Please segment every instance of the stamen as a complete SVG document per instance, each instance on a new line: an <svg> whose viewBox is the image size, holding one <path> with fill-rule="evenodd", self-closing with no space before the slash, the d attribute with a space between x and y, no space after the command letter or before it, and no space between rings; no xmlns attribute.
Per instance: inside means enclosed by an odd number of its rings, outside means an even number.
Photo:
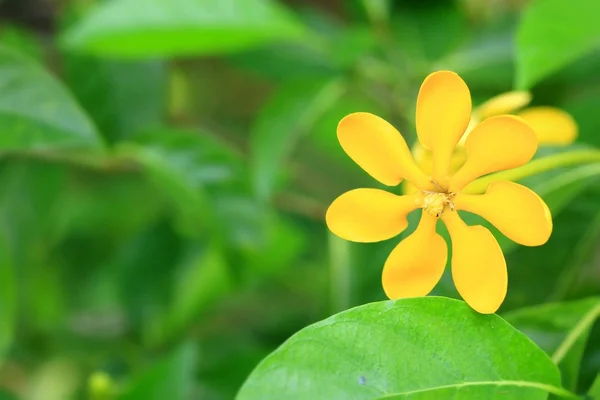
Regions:
<svg viewBox="0 0 600 400"><path fill-rule="evenodd" d="M447 208L454 212L455 208L453 201L455 195L454 193L438 192L423 191L424 196L422 205L423 209L431 215L437 217L441 217Z"/></svg>

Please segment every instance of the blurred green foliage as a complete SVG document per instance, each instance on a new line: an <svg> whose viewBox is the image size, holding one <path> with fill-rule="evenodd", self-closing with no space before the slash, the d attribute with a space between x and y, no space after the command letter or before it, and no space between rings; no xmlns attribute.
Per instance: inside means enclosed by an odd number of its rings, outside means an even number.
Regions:
<svg viewBox="0 0 600 400"><path fill-rule="evenodd" d="M350 111L372 111L394 123L412 144L416 93L423 78L436 69L453 69L469 83L475 104L516 87L532 90L535 104L559 106L573 115L581 128L576 145L566 149L546 149L539 154L600 146L600 73L600 4L595 0L402 1L368 0L329 1L222 0L6 0L0 1L0 353L0 399L232 399L256 364L300 328L355 305L385 299L380 284L381 265L398 239L359 247L328 235L322 218L329 203L346 189L375 185L340 149L335 134L337 122ZM600 169L597 164L565 167L522 180L544 198L553 210L555 230L549 243L539 248L505 247L510 277L508 297L501 313L549 353L597 306L597 300L563 303L600 294ZM600 325L594 325L597 312L582 332L561 365L564 387L584 394L600 371ZM450 278L445 277L433 294L457 297Z"/></svg>

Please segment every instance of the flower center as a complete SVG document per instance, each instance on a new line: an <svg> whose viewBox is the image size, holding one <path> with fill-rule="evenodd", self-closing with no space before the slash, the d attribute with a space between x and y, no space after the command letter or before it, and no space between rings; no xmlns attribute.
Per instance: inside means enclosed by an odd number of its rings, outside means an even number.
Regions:
<svg viewBox="0 0 600 400"><path fill-rule="evenodd" d="M454 193L423 191L423 200L422 205L423 209L431 215L437 217L441 217L448 207L452 211L454 211L454 206L453 199L455 195Z"/></svg>

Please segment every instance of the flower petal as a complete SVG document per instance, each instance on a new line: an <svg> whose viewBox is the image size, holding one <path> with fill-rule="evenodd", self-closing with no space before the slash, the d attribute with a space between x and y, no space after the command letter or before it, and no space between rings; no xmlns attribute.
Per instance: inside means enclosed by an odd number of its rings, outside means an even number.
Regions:
<svg viewBox="0 0 600 400"><path fill-rule="evenodd" d="M522 165L530 161L537 149L537 141L534 131L520 117L504 115L490 118L480 123L469 135L465 144L467 159L465 163L450 180L450 191L458 192L469 183L480 176L497 171L514 168Z"/></svg>
<svg viewBox="0 0 600 400"><path fill-rule="evenodd" d="M435 232L436 218L423 211L418 227L415 232L400 242L391 253L384 266L382 277L382 282L385 293L391 299L422 296L427 295L435 286L442 276L447 260L447 246L443 238Z"/></svg>
<svg viewBox="0 0 600 400"><path fill-rule="evenodd" d="M578 127L574 119L567 113L559 109L552 107L534 107L522 111L517 115L524 119L532 128L536 132L539 144L562 145L567 145L573 142L576 138L578 134Z"/></svg>
<svg viewBox="0 0 600 400"><path fill-rule="evenodd" d="M444 213L442 218L447 227L450 234L452 245L452 257L451 264L453 280L460 295L472 308L483 314L490 314L496 312L506 296L508 279L505 259L498 243L489 230L479 225L475 226L467 226L460 218L456 212Z"/></svg>
<svg viewBox="0 0 600 400"><path fill-rule="evenodd" d="M418 95L416 110L416 127L419 139L423 146L432 151L434 158L434 170L433 177L439 184L443 185L447 183L450 158L454 148L466 130L471 116L471 99L469 89L463 80L455 73L448 71L440 71L431 74L424 80Z"/></svg>
<svg viewBox="0 0 600 400"><path fill-rule="evenodd" d="M505 114L510 114L519 109L529 104L532 98L531 94L527 91L513 91L509 92L506 92L491 98L480 105L472 112L477 115L482 121L490 117Z"/></svg>
<svg viewBox="0 0 600 400"><path fill-rule="evenodd" d="M520 244L528 246L538 246L546 243L552 233L552 219L548 207L538 195L526 187L516 183L505 181L491 183L488 187L485 194L477 195L459 194L454 200L455 208L477 214L489 221L508 238Z"/></svg>
<svg viewBox="0 0 600 400"><path fill-rule="evenodd" d="M427 186L430 181L414 162L409 149L403 137L390 123L379 117L369 113L360 112L347 115L338 124L337 133L339 142L346 153L362 168L370 175L381 183L390 186L397 185L405 178L418 186L420 185Z"/></svg>
<svg viewBox="0 0 600 400"><path fill-rule="evenodd" d="M408 225L406 215L418 207L413 196L399 196L382 190L362 188L349 191L336 198L328 209L326 215L326 222L330 230L338 236L344 239L356 242L376 242L389 239L401 233Z"/></svg>

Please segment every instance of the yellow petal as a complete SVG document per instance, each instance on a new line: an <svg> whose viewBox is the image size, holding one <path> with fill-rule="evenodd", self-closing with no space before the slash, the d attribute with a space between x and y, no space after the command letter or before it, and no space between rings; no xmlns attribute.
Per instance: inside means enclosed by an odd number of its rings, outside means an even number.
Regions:
<svg viewBox="0 0 600 400"><path fill-rule="evenodd" d="M465 145L467 159L465 163L450 180L450 191L458 192L469 183L480 176L497 171L514 168L522 165L530 161L537 149L537 141L534 131L519 117L504 115L490 118L477 125L467 138Z"/></svg>
<svg viewBox="0 0 600 400"><path fill-rule="evenodd" d="M475 226L467 226L460 218L456 212L444 213L442 218L449 231L452 244L452 257L451 264L453 280L460 295L472 308L481 313L488 314L496 312L502 303L506 295L508 282L506 264L501 248L489 230L479 225Z"/></svg>
<svg viewBox="0 0 600 400"><path fill-rule="evenodd" d="M418 188L409 182L408 181L404 181L401 186L403 195L404 194L412 194L418 192L419 190Z"/></svg>
<svg viewBox="0 0 600 400"><path fill-rule="evenodd" d="M426 187L429 183L429 179L425 175L417 166L403 137L393 126L383 119L370 113L359 112L348 115L342 119L338 125L337 132L338 138L343 149L352 159L370 175L385 185L392 186L397 185L405 178L418 186L422 185Z"/></svg>
<svg viewBox="0 0 600 400"><path fill-rule="evenodd" d="M505 114L510 114L519 109L529 104L532 98L531 94L527 91L510 91L491 98L476 108L473 113L477 115L482 121L490 117Z"/></svg>
<svg viewBox="0 0 600 400"><path fill-rule="evenodd" d="M546 243L552 233L552 219L548 207L538 195L526 187L516 183L505 181L491 183L488 187L485 194L477 195L460 194L454 198L455 207L460 210L465 210L480 215L491 223L506 236L517 243L528 246L538 246Z"/></svg>
<svg viewBox="0 0 600 400"><path fill-rule="evenodd" d="M574 119L567 113L559 109L551 107L534 107L522 111L518 115L522 118L532 127L536 134L540 144L559 145L567 145L573 142L576 138L578 134L578 127Z"/></svg>
<svg viewBox="0 0 600 400"><path fill-rule="evenodd" d="M382 277L382 282L385 293L391 299L422 296L427 295L435 286L442 276L447 260L447 246L443 238L435 232L436 218L423 211L418 227L416 231L399 243L389 256L384 266Z"/></svg>
<svg viewBox="0 0 600 400"><path fill-rule="evenodd" d="M412 152L414 159L417 164L426 175L433 175L433 156L432 152L424 147L420 143L416 143L412 148ZM467 156L464 146L459 145L455 147L450 159L450 174L454 173L465 163Z"/></svg>
<svg viewBox="0 0 600 400"><path fill-rule="evenodd" d="M440 71L431 74L424 80L418 95L416 110L416 127L420 142L433 152L434 162L434 168L433 177L440 185L445 186L448 178L450 158L454 148L464 133L469 123L471 115L471 99L469 89L463 80L455 73L448 71Z"/></svg>
<svg viewBox="0 0 600 400"><path fill-rule="evenodd" d="M406 215L418 207L414 196L400 196L378 189L368 189L364 188L349 191L336 198L328 209L326 215L326 222L330 230L338 236L344 239L356 242L376 242L389 239L401 233L408 225Z"/></svg>
<svg viewBox="0 0 600 400"><path fill-rule="evenodd" d="M457 147L464 147L467 138L470 133L481 121L475 114L473 114L470 120L465 132L459 141L457 145Z"/></svg>

